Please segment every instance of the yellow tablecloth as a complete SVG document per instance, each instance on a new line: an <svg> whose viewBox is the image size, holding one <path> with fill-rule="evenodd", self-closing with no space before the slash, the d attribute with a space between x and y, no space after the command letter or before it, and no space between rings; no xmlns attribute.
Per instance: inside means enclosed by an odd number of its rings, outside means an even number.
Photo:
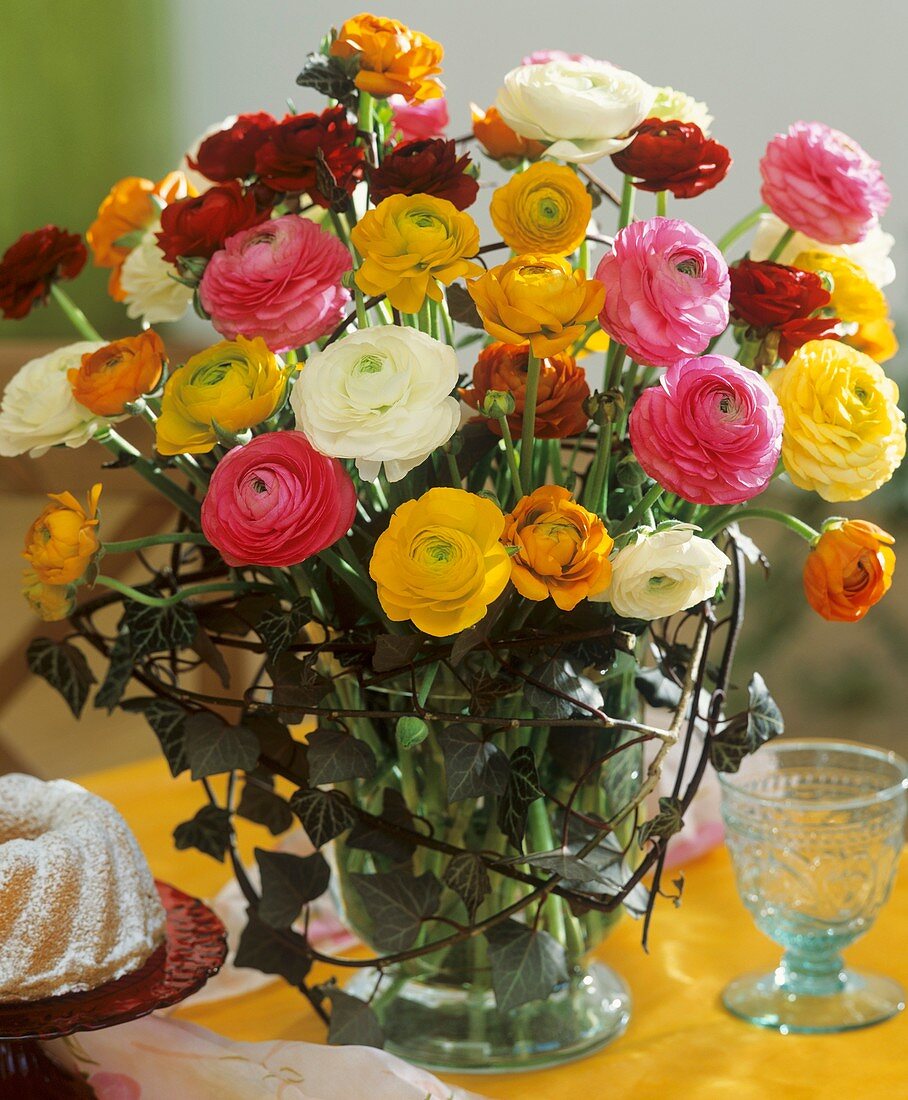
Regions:
<svg viewBox="0 0 908 1100"><path fill-rule="evenodd" d="M725 981L746 970L773 968L780 950L758 933L736 895L726 852L718 851L686 868L683 902L678 911L665 901L658 907L648 956L640 949L640 925L626 918L601 948L601 957L626 977L635 999L630 1026L622 1039L594 1056L561 1068L529 1074L450 1077L445 1079L499 1100L511 1098L641 1100L727 1100L785 1100L908 1098L908 1019L905 1015L873 1028L834 1036L782 1036L743 1024L724 1013L718 998ZM179 852L172 847L172 829L201 806L200 791L184 776L174 782L161 759L90 774L80 782L117 806L132 826L157 876L199 896L213 896L230 876L228 868L196 852ZM238 1040L255 1041L278 1038L322 1042L323 1028L299 995L279 981L262 991L214 1004L180 1010L181 1016ZM908 986L908 875L903 874L872 932L847 952L849 963L886 973ZM273 844L264 830L251 825L240 834L245 859L254 845ZM313 975L323 981L330 973L324 966Z"/></svg>

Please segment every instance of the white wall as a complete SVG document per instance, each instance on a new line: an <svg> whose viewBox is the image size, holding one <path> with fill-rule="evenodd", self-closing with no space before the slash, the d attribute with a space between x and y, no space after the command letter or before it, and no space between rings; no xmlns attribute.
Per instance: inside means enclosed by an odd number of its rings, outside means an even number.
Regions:
<svg viewBox="0 0 908 1100"><path fill-rule="evenodd" d="M395 0L366 10L394 16L435 37L445 46L445 75L454 136L468 131L470 99L487 106L493 99L502 75L532 49L560 48L608 59L657 84L671 84L707 101L715 116L714 135L730 147L736 161L727 180L716 190L696 200L672 203L672 210L715 236L759 201L756 165L768 137L796 119L819 119L846 131L882 162L894 196L885 226L900 239L895 261L908 265L908 108L904 60L908 31L908 6L899 0L634 0L532 0ZM355 0L185 0L175 6L179 16L177 49L184 108L179 123L186 142L212 122L234 112L257 109L281 113L289 95L301 109L315 109L318 98L294 84L304 58L328 28L360 10ZM906 313L908 274L889 290L896 314ZM604 176L614 173L607 159L597 166Z"/></svg>

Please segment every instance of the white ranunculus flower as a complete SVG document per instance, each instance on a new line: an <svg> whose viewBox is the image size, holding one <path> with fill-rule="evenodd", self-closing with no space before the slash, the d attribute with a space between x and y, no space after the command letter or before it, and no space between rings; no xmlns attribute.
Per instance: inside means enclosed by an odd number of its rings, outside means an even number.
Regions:
<svg viewBox="0 0 908 1100"><path fill-rule="evenodd" d="M192 299L193 290L172 278L178 274L175 267L164 260L155 235L160 229L160 221L156 220L144 233L140 242L130 253L123 264L120 274L120 283L124 293L128 317L139 318L150 324L180 320Z"/></svg>
<svg viewBox="0 0 908 1100"><path fill-rule="evenodd" d="M694 123L699 126L704 135L708 135L713 119L705 102L698 101L685 92L665 86L656 88L656 97L649 113L649 117L656 117L666 121L671 120Z"/></svg>
<svg viewBox="0 0 908 1100"><path fill-rule="evenodd" d="M619 615L629 618L651 620L665 617L691 607L714 594L729 564L729 558L711 542L695 534L697 528L687 524L679 524L661 531L642 530L636 539L618 552L613 559L612 581L608 591L590 598L598 602L608 601Z"/></svg>
<svg viewBox="0 0 908 1100"><path fill-rule="evenodd" d="M52 447L61 444L74 448L82 446L102 427L111 422L94 414L74 399L67 372L80 367L82 355L104 346L103 342L82 341L57 349L48 354L25 363L7 385L0 406L0 456L9 457L29 453L31 457L40 457Z"/></svg>
<svg viewBox="0 0 908 1100"><path fill-rule="evenodd" d="M818 242L797 231L777 259L778 263L791 264L802 251L815 250L844 256L860 266L866 273L869 279L881 288L893 282L896 276L896 268L889 255L896 239L877 224L862 241L852 244L834 245ZM750 251L750 259L758 261L767 259L783 234L788 228L782 220L772 213L765 213L760 219Z"/></svg>
<svg viewBox="0 0 908 1100"><path fill-rule="evenodd" d="M309 357L296 379L290 398L297 426L317 449L336 458L355 459L360 476L374 481L383 465L388 480L395 483L427 458L432 451L449 440L460 424L460 406L453 393L459 375L454 349L414 329L382 326L355 332Z"/></svg>
<svg viewBox="0 0 908 1100"><path fill-rule="evenodd" d="M618 152L631 142L630 132L648 115L656 90L634 74L602 62L555 60L542 64L524 65L508 73L494 103L506 123L517 133L527 138L549 143L547 154L570 163L585 163Z"/></svg>

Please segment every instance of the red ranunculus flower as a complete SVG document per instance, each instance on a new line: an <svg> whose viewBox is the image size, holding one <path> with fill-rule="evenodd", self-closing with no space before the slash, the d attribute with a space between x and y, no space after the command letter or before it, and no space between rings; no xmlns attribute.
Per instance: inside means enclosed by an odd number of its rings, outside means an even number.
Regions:
<svg viewBox="0 0 908 1100"><path fill-rule="evenodd" d="M362 176L364 165L362 150L356 145L356 127L348 120L345 108L340 106L327 109L320 114L308 113L288 117L273 128L256 155L256 170L261 180L277 192L306 192L313 202L325 207L331 206L331 196L321 191L317 158L320 152L337 185L350 194Z"/></svg>
<svg viewBox="0 0 908 1100"><path fill-rule="evenodd" d="M161 213L161 230L157 234L157 240L166 260L174 264L179 256L209 258L222 247L227 238L244 229L249 228L265 220L270 211L259 209L252 191L245 191L236 179L225 184L213 187L199 196L181 199L167 205Z"/></svg>
<svg viewBox="0 0 908 1100"><path fill-rule="evenodd" d="M270 130L278 124L273 116L266 112L240 114L233 125L209 136L202 142L194 159L190 158L189 163L192 168L214 182L226 182L233 179L244 179L254 174L256 154Z"/></svg>
<svg viewBox="0 0 908 1100"><path fill-rule="evenodd" d="M388 153L380 166L372 172L370 184L371 196L376 203L393 194L427 194L448 200L462 211L476 200L479 182L465 171L471 162L468 154L458 157L454 140L432 138L401 143Z"/></svg>
<svg viewBox="0 0 908 1100"><path fill-rule="evenodd" d="M812 339L837 338L834 330L837 320L833 317L812 317L816 311L829 305L830 294L817 274L774 262L744 259L730 269L731 290L730 307L732 322L745 324L758 331L776 330L780 336L779 353L786 360L800 346Z"/></svg>
<svg viewBox="0 0 908 1100"><path fill-rule="evenodd" d="M5 319L21 319L27 316L35 304L46 301L54 281L75 278L81 271L87 259L87 250L80 237L50 224L37 230L24 234L6 250L0 262L0 308Z"/></svg>
<svg viewBox="0 0 908 1100"><path fill-rule="evenodd" d="M691 198L718 185L725 177L732 162L729 150L718 142L705 136L699 126L694 123L649 118L640 124L630 145L611 157L619 171L634 177L634 186L641 190L653 192L670 191L677 198Z"/></svg>

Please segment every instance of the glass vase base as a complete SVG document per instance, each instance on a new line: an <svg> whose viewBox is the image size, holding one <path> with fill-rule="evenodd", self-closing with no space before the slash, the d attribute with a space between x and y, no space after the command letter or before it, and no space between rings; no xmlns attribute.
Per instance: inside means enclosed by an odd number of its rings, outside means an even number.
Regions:
<svg viewBox="0 0 908 1100"><path fill-rule="evenodd" d="M871 1026L889 1019L905 1009L905 991L897 982L885 976L844 969L838 991L822 995L797 993L779 983L775 973L743 975L727 985L722 994L722 1002L730 1013L750 1023L785 1034L791 1033L814 1034L839 1032Z"/></svg>
<svg viewBox="0 0 908 1100"><path fill-rule="evenodd" d="M503 1014L497 1008L492 990L435 985L389 973L379 979L375 970L360 971L345 987L349 993L371 1001L385 1032L385 1050L432 1071L482 1074L540 1069L559 1065L591 1054L621 1035L628 1025L631 1003L630 992L621 978L605 965L595 962L555 989L547 999L531 1002Z"/></svg>

